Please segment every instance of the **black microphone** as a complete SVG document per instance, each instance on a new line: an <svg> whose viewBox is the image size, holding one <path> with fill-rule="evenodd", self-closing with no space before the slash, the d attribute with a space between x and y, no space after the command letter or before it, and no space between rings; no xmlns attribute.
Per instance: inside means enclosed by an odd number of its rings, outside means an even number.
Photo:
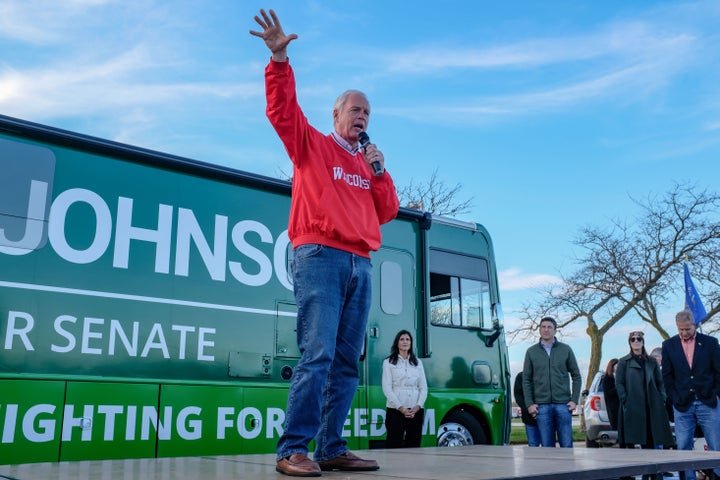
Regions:
<svg viewBox="0 0 720 480"><path fill-rule="evenodd" d="M362 131L358 134L358 138L360 145L364 153L369 143L370 145L370 140L369 135L364 131ZM372 166L373 174L376 176L383 175L384 170L378 161L374 161L371 165Z"/></svg>

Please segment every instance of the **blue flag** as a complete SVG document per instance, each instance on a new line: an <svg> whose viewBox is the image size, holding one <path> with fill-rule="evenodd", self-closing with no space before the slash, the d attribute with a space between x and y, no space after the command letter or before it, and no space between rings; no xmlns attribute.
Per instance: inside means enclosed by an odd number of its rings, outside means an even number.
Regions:
<svg viewBox="0 0 720 480"><path fill-rule="evenodd" d="M697 324L706 317L707 314L704 306L693 283L687 264L685 262L684 267L685 298L685 308L691 310L696 324Z"/></svg>

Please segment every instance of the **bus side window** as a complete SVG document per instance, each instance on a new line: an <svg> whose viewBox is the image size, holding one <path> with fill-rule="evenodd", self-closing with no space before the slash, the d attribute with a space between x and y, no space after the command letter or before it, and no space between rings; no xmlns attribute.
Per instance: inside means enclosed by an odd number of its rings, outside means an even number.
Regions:
<svg viewBox="0 0 720 480"><path fill-rule="evenodd" d="M436 262L430 265L430 321L432 325L450 327L491 329L492 325L490 287L488 280L487 261L480 258L474 258L446 252L436 252L430 257Z"/></svg>
<svg viewBox="0 0 720 480"><path fill-rule="evenodd" d="M384 313L391 315L398 315L402 313L403 305L402 287L403 283L401 265L392 261L383 261L380 266L380 305Z"/></svg>

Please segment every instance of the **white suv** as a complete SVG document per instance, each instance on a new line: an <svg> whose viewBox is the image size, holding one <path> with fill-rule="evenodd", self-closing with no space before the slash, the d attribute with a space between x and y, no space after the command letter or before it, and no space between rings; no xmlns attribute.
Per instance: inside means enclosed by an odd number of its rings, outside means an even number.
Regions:
<svg viewBox="0 0 720 480"><path fill-rule="evenodd" d="M605 372L598 372L593 379L588 390L583 391L583 405L582 412L584 419L586 442L588 448L608 447L617 444L617 431L612 428L609 421L603 390L603 384L602 379Z"/></svg>

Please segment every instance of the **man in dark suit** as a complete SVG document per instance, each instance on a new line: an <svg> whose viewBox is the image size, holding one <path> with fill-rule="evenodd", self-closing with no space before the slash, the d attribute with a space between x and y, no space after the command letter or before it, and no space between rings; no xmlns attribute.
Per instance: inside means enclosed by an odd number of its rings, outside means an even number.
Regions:
<svg viewBox="0 0 720 480"><path fill-rule="evenodd" d="M693 446L695 427L700 425L710 450L720 450L720 405L717 400L720 393L720 347L717 339L697 332L693 316L691 310L683 310L676 315L678 334L664 341L662 345L662 372L667 395L672 400L675 420L675 432L678 449L691 450ZM695 480L695 471L687 471L686 479Z"/></svg>

